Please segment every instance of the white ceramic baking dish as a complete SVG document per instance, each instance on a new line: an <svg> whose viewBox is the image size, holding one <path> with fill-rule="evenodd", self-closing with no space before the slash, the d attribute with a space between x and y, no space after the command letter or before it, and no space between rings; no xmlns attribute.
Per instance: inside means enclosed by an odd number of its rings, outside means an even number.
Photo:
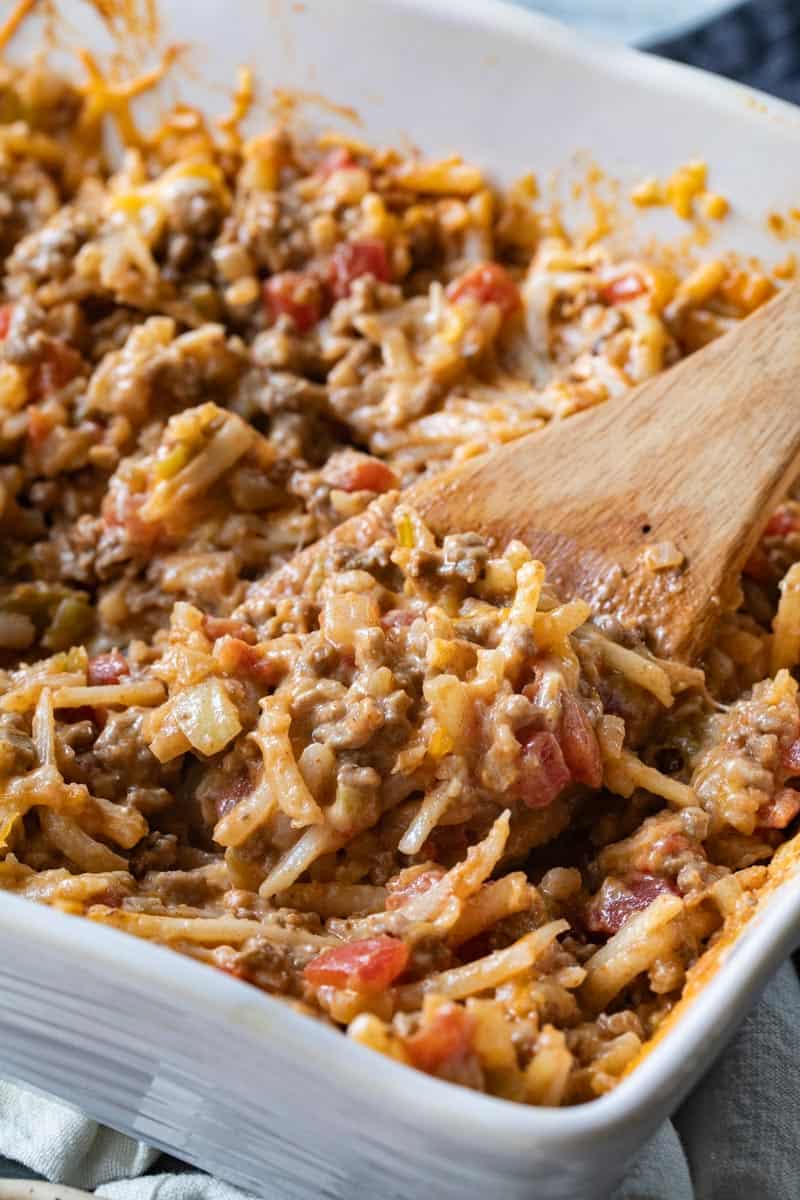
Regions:
<svg viewBox="0 0 800 1200"><path fill-rule="evenodd" d="M544 1110L515 1106L445 1084L391 1063L233 979L129 937L0 893L0 1072L59 1095L113 1126L147 1140L269 1198L425 1196L435 1200L607 1197L628 1162L716 1055L782 957L800 940L800 887L791 874L734 944L682 1019L612 1094L578 1109ZM795 110L720 81L627 51L592 45L527 12L479 0L225 0L162 0L163 37L193 45L194 71L180 86L190 100L219 111L237 65L248 61L264 82L315 91L360 111L365 136L383 141L410 138L432 154L460 150L507 180L532 167L547 172L582 148L626 182L650 172L663 174L692 156L711 161L713 186L731 199L735 209L722 237L751 253L780 257L764 230L764 212L796 205L800 120ZM101 50L109 42L88 4L64 3L74 40ZM34 20L14 43L13 53L26 54L42 38Z"/></svg>

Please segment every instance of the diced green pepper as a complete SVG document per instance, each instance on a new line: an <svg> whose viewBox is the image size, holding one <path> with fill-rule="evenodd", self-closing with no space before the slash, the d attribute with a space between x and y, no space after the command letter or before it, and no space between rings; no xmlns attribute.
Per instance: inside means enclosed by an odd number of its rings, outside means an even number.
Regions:
<svg viewBox="0 0 800 1200"><path fill-rule="evenodd" d="M87 597L82 593L75 592L62 598L58 605L41 643L47 648L55 651L68 649L81 642L91 627L93 619L93 613Z"/></svg>

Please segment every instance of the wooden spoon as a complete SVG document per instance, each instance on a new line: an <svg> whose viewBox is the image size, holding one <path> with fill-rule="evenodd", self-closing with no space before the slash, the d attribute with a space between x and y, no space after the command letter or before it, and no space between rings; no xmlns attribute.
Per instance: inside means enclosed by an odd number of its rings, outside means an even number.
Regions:
<svg viewBox="0 0 800 1200"><path fill-rule="evenodd" d="M563 597L582 596L598 611L614 612L624 623L639 629L660 655L690 658L702 644L713 619L733 593L740 572L772 510L800 470L800 287L791 287L715 342L625 396L570 417L411 487L401 500L417 509L437 535L474 529L500 547L518 537L547 565L548 575ZM380 531L398 497L383 499L330 534L335 543L369 544ZM645 547L670 542L683 557L679 567L654 571L645 563ZM319 546L304 551L286 573L264 586L271 593L283 590Z"/></svg>

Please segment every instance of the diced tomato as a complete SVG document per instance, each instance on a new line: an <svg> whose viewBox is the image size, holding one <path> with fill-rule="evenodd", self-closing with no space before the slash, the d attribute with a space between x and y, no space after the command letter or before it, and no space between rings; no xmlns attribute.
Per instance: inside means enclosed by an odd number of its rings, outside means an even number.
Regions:
<svg viewBox="0 0 800 1200"><path fill-rule="evenodd" d="M593 788L598 788L602 781L602 766L599 746L592 724L580 703L572 693L564 689L561 693L562 710L560 742L564 760L573 778L577 781Z"/></svg>
<svg viewBox="0 0 800 1200"><path fill-rule="evenodd" d="M378 459L364 455L353 458L345 464L340 474L333 473L336 478L331 480L334 486L346 492L368 491L380 493L384 493L398 487L398 478L388 465Z"/></svg>
<svg viewBox="0 0 800 1200"><path fill-rule="evenodd" d="M636 272L628 272L606 283L600 290L600 295L604 302L610 305L622 304L637 298L645 293L647 289L646 284Z"/></svg>
<svg viewBox="0 0 800 1200"><path fill-rule="evenodd" d="M779 507L771 516L764 530L764 538L785 538L800 531L800 513L791 505L786 504ZM754 548L743 569L745 575L759 582L767 584L777 581L778 573L772 565L762 542Z"/></svg>
<svg viewBox="0 0 800 1200"><path fill-rule="evenodd" d="M61 389L81 372L83 361L81 355L65 342L54 339L48 343L46 355L34 370L30 384L32 395L36 398L46 398L52 393Z"/></svg>
<svg viewBox="0 0 800 1200"><path fill-rule="evenodd" d="M769 519L764 531L764 536L785 537L800 530L800 515L788 506L784 505L778 508Z"/></svg>
<svg viewBox="0 0 800 1200"><path fill-rule="evenodd" d="M251 792L252 788L249 774L245 768L237 773L226 778L215 792L213 801L217 819L221 819L229 812L247 795Z"/></svg>
<svg viewBox="0 0 800 1200"><path fill-rule="evenodd" d="M551 732L522 729L516 733L524 748L521 757L515 790L526 806L532 809L548 807L558 796L571 779L570 771L565 761L558 739Z"/></svg>
<svg viewBox="0 0 800 1200"><path fill-rule="evenodd" d="M444 867L434 865L421 871L415 867L405 869L387 883L387 890L386 909L391 911L400 908L413 898L425 893L441 879L445 873Z"/></svg>
<svg viewBox="0 0 800 1200"><path fill-rule="evenodd" d="M306 333L316 325L323 313L324 305L324 298L321 285L318 279L311 275L292 271L287 271L271 276L264 285L263 294L267 319L273 322L283 315L290 319L299 333Z"/></svg>
<svg viewBox="0 0 800 1200"><path fill-rule="evenodd" d="M226 635L219 642L214 652L224 673L234 676L241 675L248 676L260 683L270 686L278 682L283 672L280 663L273 659L267 659L259 648L238 638Z"/></svg>
<svg viewBox="0 0 800 1200"><path fill-rule="evenodd" d="M522 303L519 289L510 274L497 262L485 262L472 268L449 285L447 292L449 300L456 301L465 298L472 298L480 304L494 303L499 307L502 317L506 319L522 308Z"/></svg>
<svg viewBox="0 0 800 1200"><path fill-rule="evenodd" d="M206 614L203 619L203 629L205 633L212 641L225 636L229 636L251 644L258 640L255 630L244 621L233 618L221 618Z"/></svg>
<svg viewBox="0 0 800 1200"><path fill-rule="evenodd" d="M328 268L328 281L333 295L337 300L349 296L354 282L361 277L370 275L380 282L391 282L392 274L387 249L385 243L376 238L365 238L355 241L340 243L333 252Z"/></svg>
<svg viewBox="0 0 800 1200"><path fill-rule="evenodd" d="M791 787L784 787L776 792L769 801L760 808L757 815L758 827L765 829L785 829L800 812L800 792Z"/></svg>
<svg viewBox="0 0 800 1200"><path fill-rule="evenodd" d="M439 1007L430 1019L424 1022L419 1030L405 1039L405 1047L414 1065L425 1072L439 1073L444 1068L452 1067L464 1059L471 1053L475 1027L474 1018L456 1003L450 1002Z"/></svg>
<svg viewBox="0 0 800 1200"><path fill-rule="evenodd" d="M631 916L647 908L658 896L669 893L677 894L677 890L671 882L657 876L643 873L635 873L622 880L612 877L605 880L600 890L587 905L585 916L585 925L591 932L612 935L619 931Z"/></svg>
<svg viewBox="0 0 800 1200"><path fill-rule="evenodd" d="M649 843L636 854L634 864L638 871L645 873L658 872L667 868L669 863L692 848L692 840L683 832L675 831L653 842Z"/></svg>
<svg viewBox="0 0 800 1200"><path fill-rule="evenodd" d="M690 849L691 843L687 835L681 832L674 832L656 843L664 858L673 857Z"/></svg>
<svg viewBox="0 0 800 1200"><path fill-rule="evenodd" d="M782 754L782 761L783 765L787 771L800 774L800 737L798 737L785 748Z"/></svg>
<svg viewBox="0 0 800 1200"><path fill-rule="evenodd" d="M339 170L348 168L356 165L356 161L348 148L343 146L336 146L326 153L317 167L316 173L326 179Z"/></svg>
<svg viewBox="0 0 800 1200"><path fill-rule="evenodd" d="M115 685L119 683L122 677L130 674L130 669L126 660L116 648L111 651L97 655L89 659L88 666L88 682L92 685Z"/></svg>
<svg viewBox="0 0 800 1200"><path fill-rule="evenodd" d="M402 941L388 935L380 935L348 943L324 951L304 968L304 979L314 987L331 986L365 992L381 991L391 986L407 967L410 955L409 947Z"/></svg>
<svg viewBox="0 0 800 1200"><path fill-rule="evenodd" d="M0 306L0 340L4 340L8 335L13 314L13 305L9 304L4 304Z"/></svg>

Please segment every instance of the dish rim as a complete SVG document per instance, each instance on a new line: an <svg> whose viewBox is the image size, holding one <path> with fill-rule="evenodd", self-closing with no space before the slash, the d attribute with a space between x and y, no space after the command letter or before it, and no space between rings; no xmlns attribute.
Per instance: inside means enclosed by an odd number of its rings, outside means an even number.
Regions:
<svg viewBox="0 0 800 1200"><path fill-rule="evenodd" d="M531 1138L566 1145L616 1131L637 1118L659 1094L673 1093L692 1075L702 1043L726 1028L725 1017L733 1015L742 996L755 985L763 985L800 935L800 888L793 896L789 889L797 874L797 864L726 948L725 958L664 1038L658 1039L631 1073L606 1095L571 1107L537 1107L490 1096L426 1075L347 1039L341 1031L292 1009L283 1001L169 948L7 892L0 892L0 932L45 948L48 943L91 969L114 973L119 984L174 998L179 991L186 1008L199 1007L207 1018L210 1004L235 1037L236 1025L266 1043L283 1022L289 1035L303 1041L313 1055L320 1074L334 1079L336 1088L379 1090L387 1108L408 1101L411 1088L418 1117L457 1139L467 1123L479 1126L497 1151L523 1153Z"/></svg>
<svg viewBox="0 0 800 1200"><path fill-rule="evenodd" d="M515 1103L451 1084L408 1068L346 1039L341 1032L297 1012L277 999L175 951L6 892L0 892L0 935L71 953L91 967L112 972L132 985L167 995L179 991L188 1007L212 1005L234 1034L237 1026L268 1041L282 1022L311 1046L321 1075L334 1072L336 1086L380 1088L387 1108L408 1100L411 1088L418 1117L458 1140L466 1123L479 1125L497 1151L524 1154L532 1139L564 1146L618 1130L639 1118L662 1095L677 1096L682 1083L693 1076L703 1043L729 1024L751 991L765 982L779 961L800 936L800 887L793 896L789 877L782 881L727 949L725 959L666 1036L651 1047L635 1070L606 1095L573 1107L545 1108ZM382 6L405 10L413 17L475 25L493 35L519 38L618 79L633 79L658 92L698 98L709 109L747 121L754 128L766 121L778 123L785 135L800 138L800 108L724 78L576 32L551 17L498 0L378 0Z"/></svg>
<svg viewBox="0 0 800 1200"><path fill-rule="evenodd" d="M697 95L717 109L741 117L743 107L761 118L774 119L795 129L800 137L800 106L703 69L661 57L635 45L620 44L571 28L555 18L520 5L516 0L377 0L382 6L422 13L430 17L446 16L457 21L474 23L493 32L537 41L612 75L632 77L650 86L655 78L668 91Z"/></svg>

